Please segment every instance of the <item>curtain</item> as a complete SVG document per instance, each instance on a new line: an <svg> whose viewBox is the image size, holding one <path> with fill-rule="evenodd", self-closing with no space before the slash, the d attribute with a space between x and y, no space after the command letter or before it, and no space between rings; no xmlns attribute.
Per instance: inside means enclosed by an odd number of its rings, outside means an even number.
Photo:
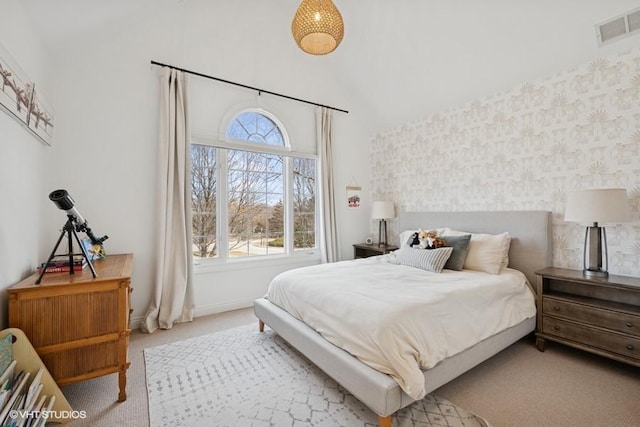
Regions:
<svg viewBox="0 0 640 427"><path fill-rule="evenodd" d="M321 195L320 202L321 213L320 240L319 238L322 262L334 262L340 259L337 235L338 236L336 216L336 206L333 167L332 144L332 115L330 110L324 107L319 107L316 111L316 123L320 176Z"/></svg>
<svg viewBox="0 0 640 427"><path fill-rule="evenodd" d="M194 302L192 284L192 257L190 173L190 161L189 126L187 102L187 94L188 88L186 76L181 72L173 69L163 68L160 80L160 114L158 154L159 161L158 218L155 283L151 302L141 327L143 331L151 333L158 328L170 329L175 322L193 321Z"/></svg>

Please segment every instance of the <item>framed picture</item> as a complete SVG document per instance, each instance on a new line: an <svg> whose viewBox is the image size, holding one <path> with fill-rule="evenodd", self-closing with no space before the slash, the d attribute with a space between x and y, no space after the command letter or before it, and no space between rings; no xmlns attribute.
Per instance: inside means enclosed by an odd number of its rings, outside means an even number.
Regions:
<svg viewBox="0 0 640 427"><path fill-rule="evenodd" d="M360 199L361 187L359 186L350 185L346 187L347 193L347 200L349 208L360 208Z"/></svg>
<svg viewBox="0 0 640 427"><path fill-rule="evenodd" d="M34 135L47 145L51 145L54 128L54 117L53 110L40 95L36 92L35 83L30 80L6 49L0 44L0 108L19 122Z"/></svg>

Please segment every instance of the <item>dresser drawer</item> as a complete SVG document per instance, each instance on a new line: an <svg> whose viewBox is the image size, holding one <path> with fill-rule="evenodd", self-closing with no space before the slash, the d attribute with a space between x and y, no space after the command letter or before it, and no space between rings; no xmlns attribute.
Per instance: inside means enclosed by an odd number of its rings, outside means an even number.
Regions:
<svg viewBox="0 0 640 427"><path fill-rule="evenodd" d="M592 307L563 300L552 297L545 296L543 299L543 314L563 317L569 319L590 324L596 326L640 337L640 316Z"/></svg>
<svg viewBox="0 0 640 427"><path fill-rule="evenodd" d="M611 332L608 332L576 324L572 322L562 320L546 316L543 316L543 330L544 334L552 335L570 340L581 344L585 344L599 349L640 360L640 339Z"/></svg>

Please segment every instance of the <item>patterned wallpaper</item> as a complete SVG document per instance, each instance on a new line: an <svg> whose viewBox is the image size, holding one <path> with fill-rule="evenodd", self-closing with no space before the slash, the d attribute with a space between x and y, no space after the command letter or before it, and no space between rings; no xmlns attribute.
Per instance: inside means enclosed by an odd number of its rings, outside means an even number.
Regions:
<svg viewBox="0 0 640 427"><path fill-rule="evenodd" d="M371 154L373 200L394 200L397 208L404 211L549 210L553 212L553 266L581 269L585 226L563 221L565 199L569 191L592 188L617 187L627 188L633 222L607 227L609 270L612 274L640 276L640 49L633 49L610 57L602 58L544 79L526 82L519 87L374 135Z"/></svg>

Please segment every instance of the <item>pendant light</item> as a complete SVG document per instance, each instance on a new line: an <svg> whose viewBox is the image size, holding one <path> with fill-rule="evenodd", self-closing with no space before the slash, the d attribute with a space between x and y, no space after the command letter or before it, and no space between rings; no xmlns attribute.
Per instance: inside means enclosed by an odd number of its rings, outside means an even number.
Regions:
<svg viewBox="0 0 640 427"><path fill-rule="evenodd" d="M331 0L303 0L297 10L292 23L291 29L294 39L299 47L304 51L313 55L324 55L330 53L335 50L343 39L344 31L344 24L341 14Z"/></svg>

